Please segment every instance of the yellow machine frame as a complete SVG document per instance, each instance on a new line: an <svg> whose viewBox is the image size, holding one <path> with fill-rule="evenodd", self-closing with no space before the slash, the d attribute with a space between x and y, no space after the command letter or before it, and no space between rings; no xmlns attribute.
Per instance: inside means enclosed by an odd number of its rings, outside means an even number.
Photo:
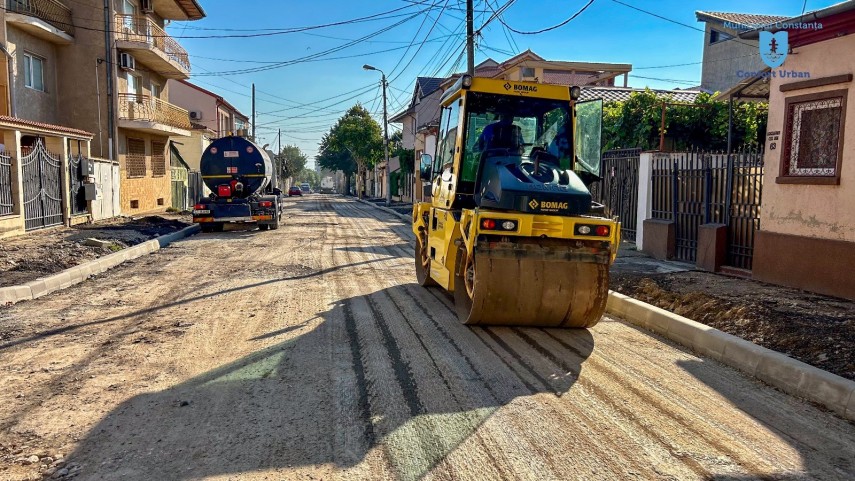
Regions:
<svg viewBox="0 0 855 481"><path fill-rule="evenodd" d="M463 159L463 141L467 100L469 92L490 93L500 95L515 95L570 102L572 115L573 142L576 143L576 116L575 105L568 87L527 82L519 82L463 76L441 98L440 105L444 108L459 101L458 126L452 163L442 166L442 172L432 172L431 201L415 204L413 214L413 230L420 243L426 242L429 259L428 283L432 281L449 291L455 291L455 276L460 274L462 263L458 258L458 252L462 251L471 257L479 234L485 233L510 239L519 238L577 240L579 245L585 244L609 242L610 263L614 261L620 240L620 224L616 220L593 216L566 216L490 210L481 208L453 208L457 187L457 173L461 171ZM512 232L481 231L481 221L484 217L496 220L511 220L517 222L517 229ZM576 225L581 223L591 226L608 225L610 234L606 237L598 237L594 235L578 235Z"/></svg>

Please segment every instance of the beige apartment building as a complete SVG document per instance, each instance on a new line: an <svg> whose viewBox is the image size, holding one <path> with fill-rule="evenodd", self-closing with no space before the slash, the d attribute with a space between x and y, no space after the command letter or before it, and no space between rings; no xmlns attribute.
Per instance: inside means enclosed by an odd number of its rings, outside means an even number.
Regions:
<svg viewBox="0 0 855 481"><path fill-rule="evenodd" d="M205 14L197 0L78 0L66 3L57 0L6 0L0 37L5 49L3 59L8 67L8 75L0 75L0 110L14 117L68 127L93 133L90 155L119 161L121 185L120 204L122 214L134 214L166 208L170 203L170 176L167 146L170 136L189 136L191 127L188 111L168 103L167 79L189 79L190 65L188 54L176 40L165 33L164 26L170 20L200 20Z"/></svg>

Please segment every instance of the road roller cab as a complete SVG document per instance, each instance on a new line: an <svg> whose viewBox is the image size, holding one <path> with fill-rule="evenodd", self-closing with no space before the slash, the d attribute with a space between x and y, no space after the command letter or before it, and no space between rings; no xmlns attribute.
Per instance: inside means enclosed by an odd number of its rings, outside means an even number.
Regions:
<svg viewBox="0 0 855 481"><path fill-rule="evenodd" d="M616 255L620 237L620 223L603 215L603 206L593 202L588 186L599 177L602 101L577 102L579 88L471 77L465 74L441 98L440 124L435 155L423 155L419 171L431 200L414 206L413 230L417 237L415 257L418 281L423 285L438 285L453 293L461 320L468 324L489 324L588 327L596 323L603 313L608 290L608 269Z"/></svg>

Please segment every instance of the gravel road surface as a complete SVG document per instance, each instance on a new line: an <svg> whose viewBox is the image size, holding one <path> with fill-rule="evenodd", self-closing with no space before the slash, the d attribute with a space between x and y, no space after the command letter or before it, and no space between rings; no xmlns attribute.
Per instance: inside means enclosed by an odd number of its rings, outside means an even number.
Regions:
<svg viewBox="0 0 855 481"><path fill-rule="evenodd" d="M610 317L590 331L542 329L466 328L457 322L450 300L440 291L415 285L409 224L368 206L336 196L312 195L289 200L283 227L276 231L238 231L198 235L48 297L0 310L0 480L37 479L48 476L88 480L308 480L312 479L489 480L749 480L855 479L855 425Z"/></svg>

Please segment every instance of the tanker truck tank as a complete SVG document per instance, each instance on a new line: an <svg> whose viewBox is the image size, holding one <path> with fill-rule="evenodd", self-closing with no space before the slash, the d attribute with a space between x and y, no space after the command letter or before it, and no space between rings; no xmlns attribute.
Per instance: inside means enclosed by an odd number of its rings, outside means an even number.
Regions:
<svg viewBox="0 0 855 481"><path fill-rule="evenodd" d="M210 198L201 200L193 207L194 222L199 223L204 232L222 231L225 224L236 223L256 223L260 230L278 229L281 217L280 191L270 186L274 175L274 167L269 154L256 144L242 137L228 136L216 140L209 145L203 153L200 160L200 168L203 181L212 192Z"/></svg>

